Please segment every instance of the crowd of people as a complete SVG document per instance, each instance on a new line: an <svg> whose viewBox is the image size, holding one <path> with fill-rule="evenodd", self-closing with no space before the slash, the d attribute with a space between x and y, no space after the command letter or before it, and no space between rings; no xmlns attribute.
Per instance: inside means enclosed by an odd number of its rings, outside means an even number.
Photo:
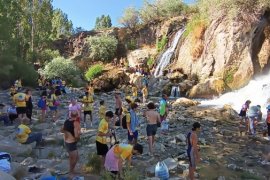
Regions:
<svg viewBox="0 0 270 180"><path fill-rule="evenodd" d="M256 135L256 132L258 123L263 121L261 107L260 105L250 106L251 105L251 101L249 100L247 100L242 106L239 116L241 117L240 126L240 134L242 135L244 131L248 134L251 135ZM270 140L270 106L269 104L266 108L267 111L265 121L265 125L263 131L264 131L264 135L268 134L268 140Z"/></svg>
<svg viewBox="0 0 270 180"><path fill-rule="evenodd" d="M90 120L90 125L92 128L94 119L98 119L98 123L96 139L96 145L97 155L101 156L103 169L110 172L116 176L121 176L123 169L123 161L128 161L130 166L133 155L143 154L143 146L137 142L141 131L140 123L142 122L138 115L139 106L141 107L146 106L147 110L143 114L146 120L147 125L145 129L148 139L149 156L154 156L156 152L154 150L155 136L159 127L162 126L162 122L166 121L169 112L168 103L168 96L163 94L158 107L152 102L148 102L148 84L145 79L143 82L143 88L139 91L135 84L132 84L130 95L126 94L124 100L122 100L123 93L117 90L114 95L115 99L115 111L107 110L105 99L99 102L98 118L93 118L94 102L94 91L93 84L89 83L85 89L84 96L79 99L74 98L70 100L67 117L61 131L64 135L65 146L69 155L70 168L69 171L72 175L79 158L77 143L80 139L81 131L82 127L86 128L86 121ZM11 87L10 94L13 100L13 102L7 110L1 105L2 112L8 112L3 121L8 124L17 119L19 123L16 136L19 143L28 144L36 142L36 148L44 148L45 143L41 132L32 132L28 124L32 122L32 113L34 106L32 100L32 92L28 89L24 90L21 80ZM38 90L40 94L37 104L40 114L40 121L43 122L50 120L55 123L59 118L59 106L61 103L61 96L66 93L63 91L65 84L60 78L56 78L48 82L40 77L38 81ZM192 131L188 135L188 155L190 162L190 176L193 180L196 165L199 159L197 131L198 133L200 128L200 123L194 123ZM127 132L127 144L117 141L117 129ZM50 110L50 118L48 118L47 108ZM1 119L5 116L1 113ZM107 142L108 137L111 141Z"/></svg>

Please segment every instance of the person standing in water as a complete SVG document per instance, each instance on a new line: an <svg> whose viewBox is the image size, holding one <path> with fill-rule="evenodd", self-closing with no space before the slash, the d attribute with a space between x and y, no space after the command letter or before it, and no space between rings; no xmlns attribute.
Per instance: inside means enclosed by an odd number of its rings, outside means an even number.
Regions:
<svg viewBox="0 0 270 180"><path fill-rule="evenodd" d="M187 141L188 147L187 152L189 160L189 178L190 180L194 180L194 171L195 173L197 163L199 163L200 159L198 143L198 134L200 131L200 127L201 127L200 123L196 122L193 125L192 131L188 133L187 137Z"/></svg>
<svg viewBox="0 0 270 180"><path fill-rule="evenodd" d="M152 156L153 154L153 146L155 141L155 137L157 130L157 123L160 123L160 117L159 113L155 110L156 108L154 103L152 102L151 102L147 104L147 106L148 110L144 113L144 115L147 119L147 125L146 130L148 139L149 147L149 155Z"/></svg>
<svg viewBox="0 0 270 180"><path fill-rule="evenodd" d="M242 105L241 111L240 111L239 115L241 118L241 124L244 123L246 127L246 131L248 132L249 131L249 127L247 115L247 112L249 108L249 106L251 102L252 101L248 100Z"/></svg>

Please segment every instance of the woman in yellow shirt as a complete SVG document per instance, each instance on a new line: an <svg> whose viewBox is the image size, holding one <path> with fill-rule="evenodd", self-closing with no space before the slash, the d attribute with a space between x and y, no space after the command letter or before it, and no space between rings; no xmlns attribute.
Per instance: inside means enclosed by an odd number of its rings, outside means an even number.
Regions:
<svg viewBox="0 0 270 180"><path fill-rule="evenodd" d="M34 142L36 142L36 146L41 146L43 140L42 139L42 133L32 133L30 129L26 124L28 123L28 119L23 117L22 122L18 127L16 132L16 136L19 143L24 144L30 144Z"/></svg>
<svg viewBox="0 0 270 180"><path fill-rule="evenodd" d="M50 111L54 112L53 113L53 121L55 122L57 119L58 112L57 110L57 106L59 105L57 100L57 96L55 94L55 89L52 89L47 98L47 104L49 107Z"/></svg>
<svg viewBox="0 0 270 180"><path fill-rule="evenodd" d="M131 161L132 155L141 154L143 153L143 146L139 144L137 144L133 146L129 144L117 144L111 148L106 155L105 162L105 169L110 172L116 175L121 175L122 171L122 169L123 161L128 160L129 162L129 166L131 165Z"/></svg>

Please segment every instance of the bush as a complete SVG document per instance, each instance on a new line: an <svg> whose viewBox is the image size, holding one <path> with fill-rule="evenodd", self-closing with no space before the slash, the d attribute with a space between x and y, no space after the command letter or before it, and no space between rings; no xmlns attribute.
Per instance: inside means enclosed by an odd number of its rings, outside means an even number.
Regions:
<svg viewBox="0 0 270 180"><path fill-rule="evenodd" d="M177 0L157 0L153 1L145 1L143 6L141 10L140 11L140 16L141 20L145 23L148 23L154 20L157 20L161 18L165 18L177 16L181 15L184 11L186 12L188 7L181 1Z"/></svg>
<svg viewBox="0 0 270 180"><path fill-rule="evenodd" d="M80 72L79 70L73 62L72 60L63 58L64 57L59 57L54 59L46 65L43 72L46 78L50 79L55 77L59 77L63 79L69 83L71 83L74 79L76 77L80 74Z"/></svg>
<svg viewBox="0 0 270 180"><path fill-rule="evenodd" d="M155 61L155 59L151 57L149 58L148 58L147 62L147 66L150 68L154 65Z"/></svg>
<svg viewBox="0 0 270 180"><path fill-rule="evenodd" d="M167 43L168 39L165 35L163 35L161 40L159 40L161 41L157 40L156 47L158 52L159 52L163 51Z"/></svg>
<svg viewBox="0 0 270 180"><path fill-rule="evenodd" d="M98 155L90 153L88 156L88 162L87 162L85 170L88 172L86 173L90 173L99 174L103 167L102 167L101 163L101 159Z"/></svg>
<svg viewBox="0 0 270 180"><path fill-rule="evenodd" d="M136 169L126 168L124 168L123 171L123 176L122 174L123 178L121 179L128 180L137 180L144 179ZM114 180L115 178L113 174L107 171L103 173L102 172L101 180Z"/></svg>
<svg viewBox="0 0 270 180"><path fill-rule="evenodd" d="M45 50L40 52L38 56L38 58L41 63L41 64L51 61L55 58L60 57L60 54L58 50L45 49Z"/></svg>
<svg viewBox="0 0 270 180"><path fill-rule="evenodd" d="M136 28L139 23L139 13L134 7L130 7L126 9L125 10L123 16L119 19L119 23L123 25L123 26L128 28L132 30L135 28Z"/></svg>
<svg viewBox="0 0 270 180"><path fill-rule="evenodd" d="M36 81L38 77L38 73L35 70L33 66L33 65L27 63L21 59L19 59L14 56L9 56L7 57L3 55L0 55L0 65L1 69L0 74L0 86L6 88L7 88L12 84L13 84L16 79L21 78L24 86L34 86L36 85Z"/></svg>
<svg viewBox="0 0 270 180"><path fill-rule="evenodd" d="M99 64L97 64L92 66L91 66L85 74L85 78L89 81L93 80L94 78L99 76L99 74L100 76L103 70L103 66Z"/></svg>
<svg viewBox="0 0 270 180"><path fill-rule="evenodd" d="M135 50L137 47L137 43L135 39L131 39L131 40L127 42L127 46L128 50Z"/></svg>
<svg viewBox="0 0 270 180"><path fill-rule="evenodd" d="M88 38L87 41L89 46L90 54L90 58L91 58L95 60L100 60L107 61L113 58L115 55L117 49L118 41L115 37L110 36L106 35L101 35L103 36L93 36Z"/></svg>

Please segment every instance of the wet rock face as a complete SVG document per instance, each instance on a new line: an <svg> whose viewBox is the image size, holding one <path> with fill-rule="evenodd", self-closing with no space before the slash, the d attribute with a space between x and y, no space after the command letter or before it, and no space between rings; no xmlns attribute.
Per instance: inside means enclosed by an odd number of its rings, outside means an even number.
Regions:
<svg viewBox="0 0 270 180"><path fill-rule="evenodd" d="M201 38L200 44L204 47L200 56L196 56L195 60L192 51L197 46L190 34L179 46L178 51L177 60L174 64L173 68L182 68L186 74L192 75L193 74L197 74L202 84L207 78L219 78L223 79L225 84L231 89L237 89L247 84L253 76L265 72L269 72L270 64L269 44L270 40L269 32L270 26L269 15L266 10L265 14L258 15L258 21L245 24L242 22L234 22L223 17L214 21L209 25Z"/></svg>

